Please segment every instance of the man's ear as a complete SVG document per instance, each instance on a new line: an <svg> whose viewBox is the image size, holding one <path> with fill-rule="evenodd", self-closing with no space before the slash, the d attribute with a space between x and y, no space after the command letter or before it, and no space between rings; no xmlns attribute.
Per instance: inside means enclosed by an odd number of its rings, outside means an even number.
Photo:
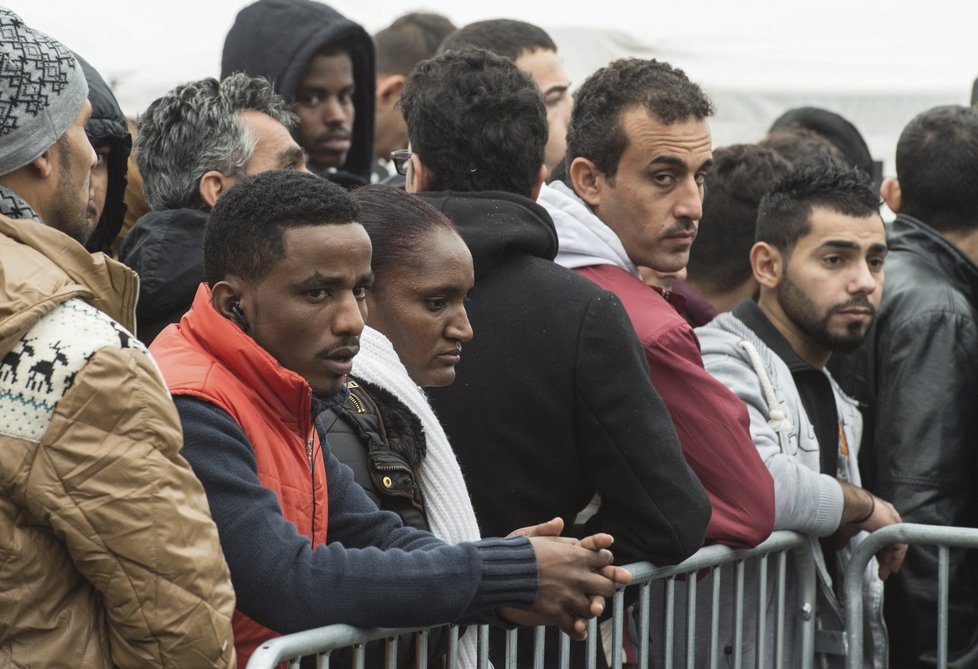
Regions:
<svg viewBox="0 0 978 669"><path fill-rule="evenodd" d="M48 178L53 175L57 167L53 154L57 149L57 144L53 144L37 158L29 164L30 168L43 178Z"/></svg>
<svg viewBox="0 0 978 669"><path fill-rule="evenodd" d="M888 207L893 213L898 214L902 201L902 196L899 182L895 179L891 178L887 178L882 182L880 190L881 196Z"/></svg>
<svg viewBox="0 0 978 669"><path fill-rule="evenodd" d="M377 79L376 86L376 97L378 108L392 107L398 101L406 83L406 76L399 74L392 74Z"/></svg>
<svg viewBox="0 0 978 669"><path fill-rule="evenodd" d="M209 209L212 209L221 195L228 190L236 183L236 179L231 178L216 170L211 170L204 173L199 182L199 194Z"/></svg>
<svg viewBox="0 0 978 669"><path fill-rule="evenodd" d="M593 208L600 205L602 189L606 181L603 174L591 160L578 156L572 162L569 169L569 173L575 193L583 200Z"/></svg>
<svg viewBox="0 0 978 669"><path fill-rule="evenodd" d="M777 286L784 271L784 258L778 248L766 242L756 242L751 249L749 256L754 278L762 288L772 289Z"/></svg>
<svg viewBox="0 0 978 669"><path fill-rule="evenodd" d="M410 166L406 180L405 190L410 193L417 193L431 190L432 180L432 174L430 170L424 163L417 154L413 154L410 158Z"/></svg>
<svg viewBox="0 0 978 669"><path fill-rule="evenodd" d="M538 199L540 191L545 182L548 171L546 165L541 165L541 166L531 191L531 198L535 201Z"/></svg>
<svg viewBox="0 0 978 669"><path fill-rule="evenodd" d="M211 304L221 315L237 324L243 329L247 329L247 314L250 310L250 305L245 294L245 282L237 276L229 275L225 279L215 283L211 288Z"/></svg>

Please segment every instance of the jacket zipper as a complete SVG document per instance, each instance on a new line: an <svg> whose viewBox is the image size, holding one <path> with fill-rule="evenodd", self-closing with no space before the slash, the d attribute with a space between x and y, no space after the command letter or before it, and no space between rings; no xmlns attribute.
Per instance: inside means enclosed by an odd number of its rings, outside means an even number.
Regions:
<svg viewBox="0 0 978 669"><path fill-rule="evenodd" d="M315 471L313 453L313 437L309 436L306 442L306 451L310 470L311 478L312 507L311 524L311 539L315 547L316 513L315 475Z"/></svg>

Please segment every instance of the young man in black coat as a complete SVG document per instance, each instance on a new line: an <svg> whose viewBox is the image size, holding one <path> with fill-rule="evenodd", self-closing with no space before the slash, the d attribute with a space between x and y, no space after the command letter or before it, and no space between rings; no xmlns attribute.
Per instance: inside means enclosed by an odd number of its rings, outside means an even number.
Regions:
<svg viewBox="0 0 978 669"><path fill-rule="evenodd" d="M534 200L546 173L543 163L548 130L543 100L533 81L509 60L472 48L446 53L424 63L411 75L401 99L413 154L400 156L409 192L417 192L455 222L473 255L476 279L467 307L475 335L452 388L432 391L431 398L458 455L483 534L490 535L559 515L568 527L614 534L619 564L642 559L664 564L679 562L700 548L711 509L704 490L684 460L667 410L649 381L640 344L617 297L552 262L557 250L557 236L550 216Z"/></svg>

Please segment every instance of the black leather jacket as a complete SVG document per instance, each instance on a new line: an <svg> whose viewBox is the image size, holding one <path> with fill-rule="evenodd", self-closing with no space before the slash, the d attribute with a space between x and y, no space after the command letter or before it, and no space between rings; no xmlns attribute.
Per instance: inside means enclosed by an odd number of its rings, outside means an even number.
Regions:
<svg viewBox="0 0 978 669"><path fill-rule="evenodd" d="M416 470L426 454L426 442L420 421L402 402L379 386L351 378L348 382L350 392L345 402L338 407L329 409L320 414L320 425L327 438L330 450L337 458L353 470L355 480L381 509L398 513L405 525L430 531Z"/></svg>
<svg viewBox="0 0 978 669"><path fill-rule="evenodd" d="M978 313L978 266L944 237L917 219L903 215L896 219L888 237L889 252L885 264L884 296L873 334L857 358L859 366L846 379L858 398L868 404L873 430L869 439L864 439L863 461L864 481L873 492L894 504L905 522L978 527ZM937 549L911 548L901 573L886 582L885 614L891 643L891 668L936 666ZM974 552L954 551L950 552L949 667L978 667L978 560Z"/></svg>

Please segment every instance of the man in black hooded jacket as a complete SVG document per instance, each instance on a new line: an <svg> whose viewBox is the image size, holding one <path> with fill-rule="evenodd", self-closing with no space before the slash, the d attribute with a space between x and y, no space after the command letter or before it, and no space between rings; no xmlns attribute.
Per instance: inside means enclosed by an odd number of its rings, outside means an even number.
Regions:
<svg viewBox="0 0 978 669"><path fill-rule="evenodd" d="M112 256L112 245L122 227L126 211L124 196L126 188L128 159L132 145L132 139L128 129L127 120L111 90L99 73L83 58L75 54L84 71L89 91L88 98L92 108L92 115L85 127L86 134L98 157L98 161L92 172L94 198L89 205L88 215L95 230L85 246L91 252L102 251Z"/></svg>
<svg viewBox="0 0 978 669"><path fill-rule="evenodd" d="M407 167L407 191L418 193L456 223L473 256L476 280L466 308L475 334L449 391L432 390L431 399L457 454L483 535L505 534L510 528L561 515L567 528L613 533L620 564L643 559L666 565L680 561L701 547L711 508L705 492L683 458L667 409L650 383L641 346L617 297L553 262L558 240L551 217L533 199L542 184L548 127L543 100L534 82L510 61L483 50L467 48L424 61L409 78L401 99L413 154L395 162ZM531 666L530 643L521 643L521 663ZM577 514L589 506L587 517Z"/></svg>
<svg viewBox="0 0 978 669"><path fill-rule="evenodd" d="M222 58L221 79L237 72L266 77L299 117L299 122L294 131L295 138L309 155L309 170L347 187L368 183L373 161L372 147L374 123L375 56L373 42L366 31L331 8L315 0L260 0L240 10L225 40Z"/></svg>

